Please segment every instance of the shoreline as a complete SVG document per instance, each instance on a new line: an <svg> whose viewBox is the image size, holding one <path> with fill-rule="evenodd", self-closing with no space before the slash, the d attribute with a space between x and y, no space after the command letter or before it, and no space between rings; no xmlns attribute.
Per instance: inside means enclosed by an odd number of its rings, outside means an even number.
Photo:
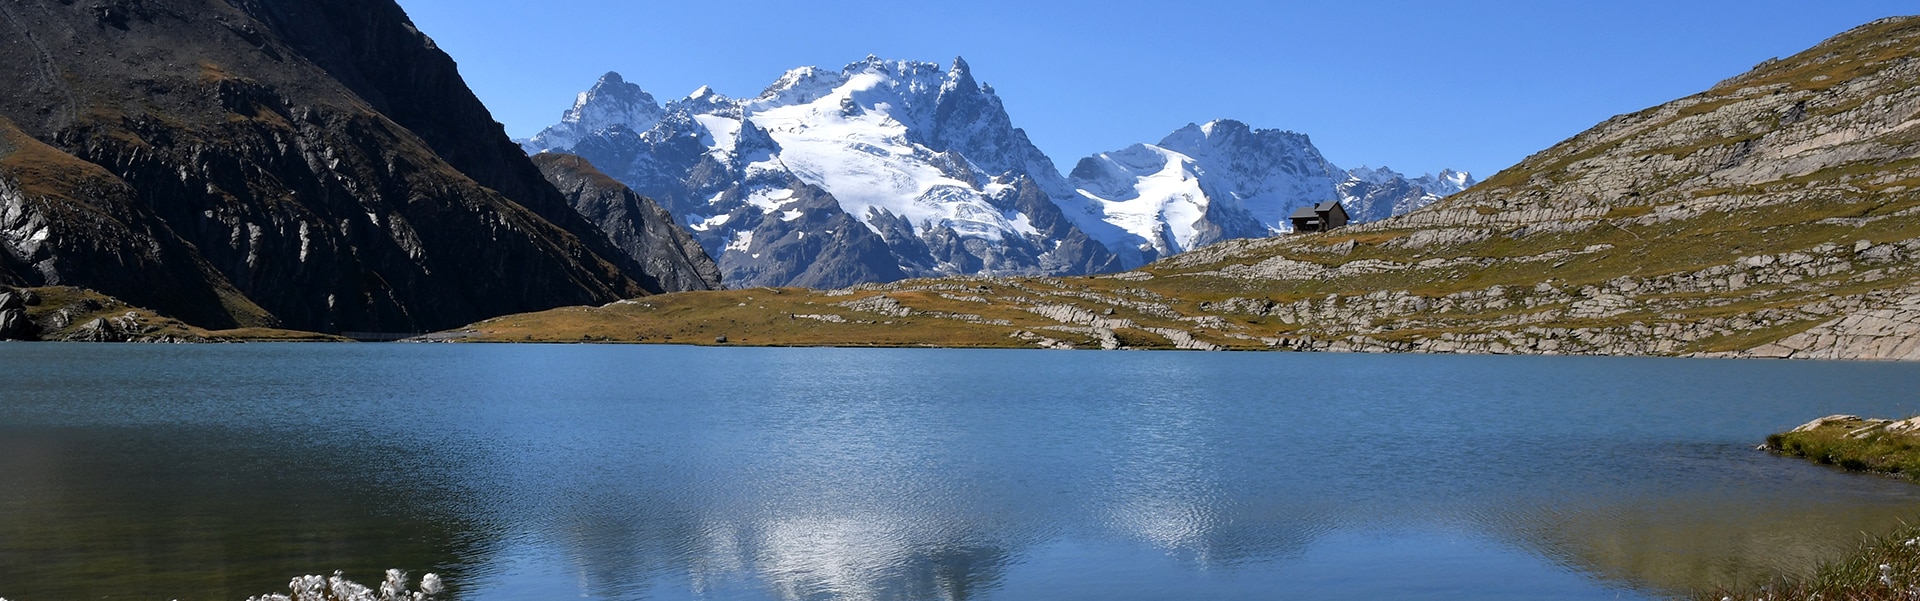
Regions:
<svg viewBox="0 0 1920 601"><path fill-rule="evenodd" d="M1728 599L1853 599L1865 601L1910 600L1920 595L1920 525L1909 524L1889 533L1869 536L1859 549L1846 556L1821 565L1810 578L1781 577L1741 588L1694 592L1688 598L1697 601L1724 601ZM1821 417L1788 431L1770 435L1759 449L1780 457L1800 459L1852 473L1871 474L1920 484L1920 418L1900 420L1843 415Z"/></svg>

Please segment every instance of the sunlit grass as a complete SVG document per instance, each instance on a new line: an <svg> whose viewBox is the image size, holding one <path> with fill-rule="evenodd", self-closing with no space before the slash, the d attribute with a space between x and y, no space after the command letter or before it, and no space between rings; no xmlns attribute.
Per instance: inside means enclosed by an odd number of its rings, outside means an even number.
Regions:
<svg viewBox="0 0 1920 601"><path fill-rule="evenodd" d="M1899 425L1907 423L1881 420L1842 419L1830 421L1818 427L1768 436L1767 448L1783 455L1802 458L1852 471L1881 473L1913 480L1920 477L1920 436Z"/></svg>

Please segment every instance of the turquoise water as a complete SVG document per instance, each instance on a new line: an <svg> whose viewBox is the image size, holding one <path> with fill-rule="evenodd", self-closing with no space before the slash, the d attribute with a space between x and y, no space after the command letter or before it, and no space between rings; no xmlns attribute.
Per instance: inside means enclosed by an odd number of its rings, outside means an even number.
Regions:
<svg viewBox="0 0 1920 601"><path fill-rule="evenodd" d="M159 346L0 344L0 597L21 601L82 599L233 600L282 589L293 575L339 571L367 583L388 567L441 573L458 599L1632 599L1808 568L1905 519L1920 518L1920 485L1839 473L1751 450L1765 435L1832 412L1903 416L1919 413L1920 365L1636 359L1194 353L702 348L641 346L321 345Z"/></svg>

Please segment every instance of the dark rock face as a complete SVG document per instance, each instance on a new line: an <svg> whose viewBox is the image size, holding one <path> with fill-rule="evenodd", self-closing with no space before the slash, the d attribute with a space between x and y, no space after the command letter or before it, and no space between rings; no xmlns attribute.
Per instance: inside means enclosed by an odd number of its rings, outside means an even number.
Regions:
<svg viewBox="0 0 1920 601"><path fill-rule="evenodd" d="M641 265L644 273L642 283L663 292L722 289L720 269L687 231L676 223L668 212L652 200L634 193L631 189L601 172L584 159L573 155L541 154L533 159L549 183L559 190L579 213L598 226L625 255Z"/></svg>
<svg viewBox="0 0 1920 601"><path fill-rule="evenodd" d="M17 309L0 310L0 340L32 340L36 334L33 322L26 318L25 310Z"/></svg>
<svg viewBox="0 0 1920 601"><path fill-rule="evenodd" d="M152 0L112 4L107 15L84 3L30 0L0 5L0 82L0 115L17 125L17 139L0 151L0 168L0 280L23 285L63 284L89 287L203 326L268 325L320 331L423 331L454 326L501 314L615 300L647 293L639 267L574 210L505 136L460 80L453 64L388 0Z"/></svg>
<svg viewBox="0 0 1920 601"><path fill-rule="evenodd" d="M791 286L814 288L840 288L868 282L890 282L908 277L893 257L887 240L847 214L829 194L819 188L796 181L789 182L792 200L785 214L766 215L743 201L738 188L730 189L722 200L735 207L729 214L742 221L738 235L725 241L719 265L732 287Z"/></svg>
<svg viewBox="0 0 1920 601"><path fill-rule="evenodd" d="M32 297L25 291L16 290L0 285L0 341L13 340L35 340L39 332L36 324L28 318L25 308L31 304L37 304L37 299Z"/></svg>
<svg viewBox="0 0 1920 601"><path fill-rule="evenodd" d="M101 167L79 159L30 138L0 116L0 283L17 286L86 285L143 306L167 307L179 318L214 328L275 324L279 321L245 297L195 251L172 232L123 180Z"/></svg>

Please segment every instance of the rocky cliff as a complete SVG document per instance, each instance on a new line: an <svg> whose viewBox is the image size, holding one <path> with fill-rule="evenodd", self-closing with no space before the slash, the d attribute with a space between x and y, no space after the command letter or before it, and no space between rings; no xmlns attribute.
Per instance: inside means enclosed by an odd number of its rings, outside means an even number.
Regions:
<svg viewBox="0 0 1920 601"><path fill-rule="evenodd" d="M578 156L551 153L537 155L532 159L547 180L562 193L576 211L605 232L613 244L627 256L640 264L644 273L642 282L651 288L677 291L718 289L722 287L721 274L718 267L686 230L678 226L671 215L651 199L642 196L595 168L591 163Z"/></svg>
<svg viewBox="0 0 1920 601"><path fill-rule="evenodd" d="M89 3L33 0L0 3L0 116L12 122L0 166L0 283L27 286L58 284L89 287L206 327L273 325L317 331L421 331L500 314L570 304L603 302L646 294L645 271L572 208L515 147L461 81L454 65L390 0L113 0Z"/></svg>

